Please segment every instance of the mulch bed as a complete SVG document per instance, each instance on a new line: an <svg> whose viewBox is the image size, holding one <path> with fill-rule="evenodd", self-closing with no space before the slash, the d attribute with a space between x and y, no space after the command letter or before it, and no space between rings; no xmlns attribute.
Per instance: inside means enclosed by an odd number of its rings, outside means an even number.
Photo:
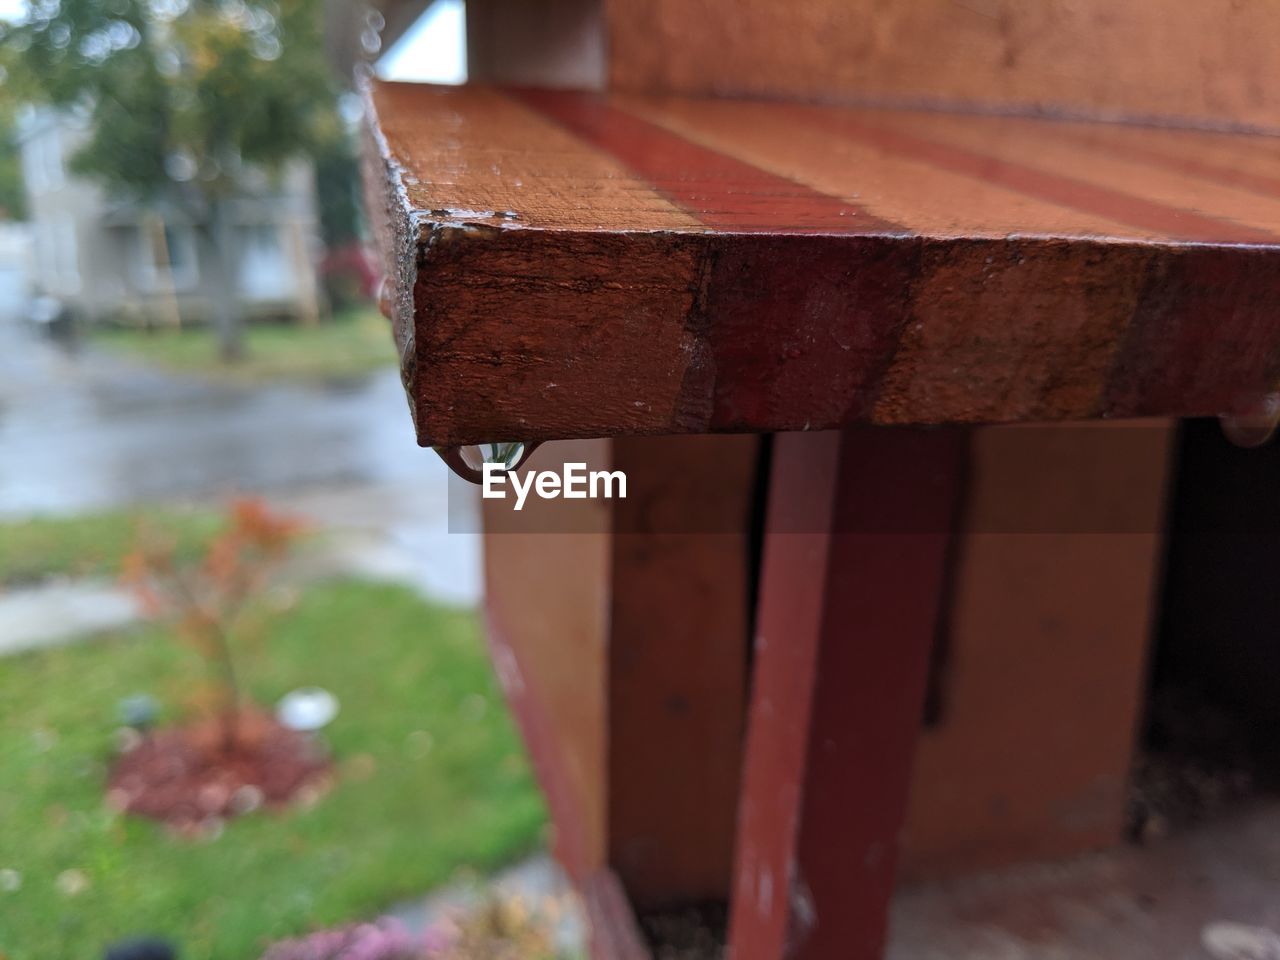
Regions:
<svg viewBox="0 0 1280 960"><path fill-rule="evenodd" d="M224 820L264 807L304 804L317 798L330 782L330 763L324 748L313 739L284 727L267 713L245 711L239 722L234 742L228 745L222 724L214 720L149 733L119 756L111 770L107 787L107 802L123 812L157 819L183 832L201 833L219 827Z"/></svg>

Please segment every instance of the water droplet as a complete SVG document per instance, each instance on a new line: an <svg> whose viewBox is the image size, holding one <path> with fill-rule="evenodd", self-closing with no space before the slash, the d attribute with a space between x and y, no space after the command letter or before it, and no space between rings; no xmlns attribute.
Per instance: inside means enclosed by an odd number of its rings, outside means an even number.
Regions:
<svg viewBox="0 0 1280 960"><path fill-rule="evenodd" d="M473 483L481 483L483 479L483 468L486 463L501 464L506 471L517 469L538 445L514 441L447 447L435 447L436 451L450 468L459 476Z"/></svg>
<svg viewBox="0 0 1280 960"><path fill-rule="evenodd" d="M1262 446L1270 440L1280 423L1280 393L1271 393L1252 403L1243 405L1232 413L1220 415L1220 423L1224 434L1229 441L1240 447L1251 448Z"/></svg>

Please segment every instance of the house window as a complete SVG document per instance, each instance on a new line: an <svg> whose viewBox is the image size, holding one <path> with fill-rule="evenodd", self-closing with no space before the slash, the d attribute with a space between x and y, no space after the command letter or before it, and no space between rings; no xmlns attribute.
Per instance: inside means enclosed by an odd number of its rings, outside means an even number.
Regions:
<svg viewBox="0 0 1280 960"><path fill-rule="evenodd" d="M38 222L34 234L36 263L39 280L44 292L52 294L65 294L78 292L80 286L79 259L76 224L71 215L64 213Z"/></svg>
<svg viewBox="0 0 1280 960"><path fill-rule="evenodd" d="M70 214L64 214L56 220L54 254L56 259L59 282L61 289L67 292L75 292L79 290L80 284L79 257L76 223Z"/></svg>
<svg viewBox="0 0 1280 960"><path fill-rule="evenodd" d="M191 226L178 224L161 224L157 222L140 224L137 233L135 276L140 289L148 292L167 289L186 290L193 288L199 281L197 247L195 233Z"/></svg>
<svg viewBox="0 0 1280 960"><path fill-rule="evenodd" d="M240 287L246 299L253 301L273 301L289 299L295 292L296 286L292 267L285 250L279 225L275 223L257 223L242 227L243 246L240 263Z"/></svg>

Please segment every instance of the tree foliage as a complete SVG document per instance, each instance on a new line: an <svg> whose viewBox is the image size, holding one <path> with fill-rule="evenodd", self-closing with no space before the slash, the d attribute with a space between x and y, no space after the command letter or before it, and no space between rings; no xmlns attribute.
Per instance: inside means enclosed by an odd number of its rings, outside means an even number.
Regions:
<svg viewBox="0 0 1280 960"><path fill-rule="evenodd" d="M73 162L77 171L149 199L179 191L207 198L236 189L246 167L275 170L291 157L325 147L344 135L336 110L336 90L320 37L320 0L33 0L27 19L0 31L17 97L89 112L90 138Z"/></svg>
<svg viewBox="0 0 1280 960"><path fill-rule="evenodd" d="M358 241L363 225L362 204L359 192L359 168L354 145L349 139L338 138L321 147L314 155L315 173L321 232L325 245L331 249L337 249Z"/></svg>
<svg viewBox="0 0 1280 960"><path fill-rule="evenodd" d="M89 114L89 139L72 159L73 170L146 202L165 200L188 208L205 227L216 255L213 312L223 358L232 361L243 354L242 323L235 297L237 245L228 208L228 200L245 189L247 170L274 172L295 155L332 152L346 135L337 110L337 89L321 42L321 0L31 0L27 18L0 31L0 66L9 65L17 96Z"/></svg>
<svg viewBox="0 0 1280 960"><path fill-rule="evenodd" d="M233 639L247 606L259 599L302 529L298 521L272 512L259 500L243 499L232 504L225 529L209 545L201 562L185 565L179 561L176 544L157 539L151 531L141 531L135 550L123 558L123 577L150 616L170 618L180 636L205 659L210 668L215 709L222 728L223 747L233 750L240 735L244 693Z"/></svg>
<svg viewBox="0 0 1280 960"><path fill-rule="evenodd" d="M25 215L25 194L23 186L19 151L16 136L16 127L12 113L7 104L0 100L0 221L9 220L22 220Z"/></svg>

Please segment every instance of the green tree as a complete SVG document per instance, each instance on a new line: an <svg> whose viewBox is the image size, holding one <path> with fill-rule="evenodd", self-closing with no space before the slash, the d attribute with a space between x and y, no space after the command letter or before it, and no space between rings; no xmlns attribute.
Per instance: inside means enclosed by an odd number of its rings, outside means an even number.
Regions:
<svg viewBox="0 0 1280 960"><path fill-rule="evenodd" d="M73 169L150 205L179 204L192 211L216 250L214 319L224 360L243 355L242 325L235 299L237 245L231 221L231 203L244 189L249 170L276 174L291 157L327 148L345 134L336 110L336 87L322 47L320 0L32 0L26 20L0 28L0 64L8 64L13 96L88 113L91 135L73 161Z"/></svg>
<svg viewBox="0 0 1280 960"><path fill-rule="evenodd" d="M331 249L341 248L358 240L364 228L363 207L360 191L360 173L354 135L332 138L314 153L314 160L318 207L321 234L326 246Z"/></svg>
<svg viewBox="0 0 1280 960"><path fill-rule="evenodd" d="M22 220L25 216L25 190L20 167L20 157L16 134L16 129L12 114L7 105L0 101L0 221L9 220Z"/></svg>

